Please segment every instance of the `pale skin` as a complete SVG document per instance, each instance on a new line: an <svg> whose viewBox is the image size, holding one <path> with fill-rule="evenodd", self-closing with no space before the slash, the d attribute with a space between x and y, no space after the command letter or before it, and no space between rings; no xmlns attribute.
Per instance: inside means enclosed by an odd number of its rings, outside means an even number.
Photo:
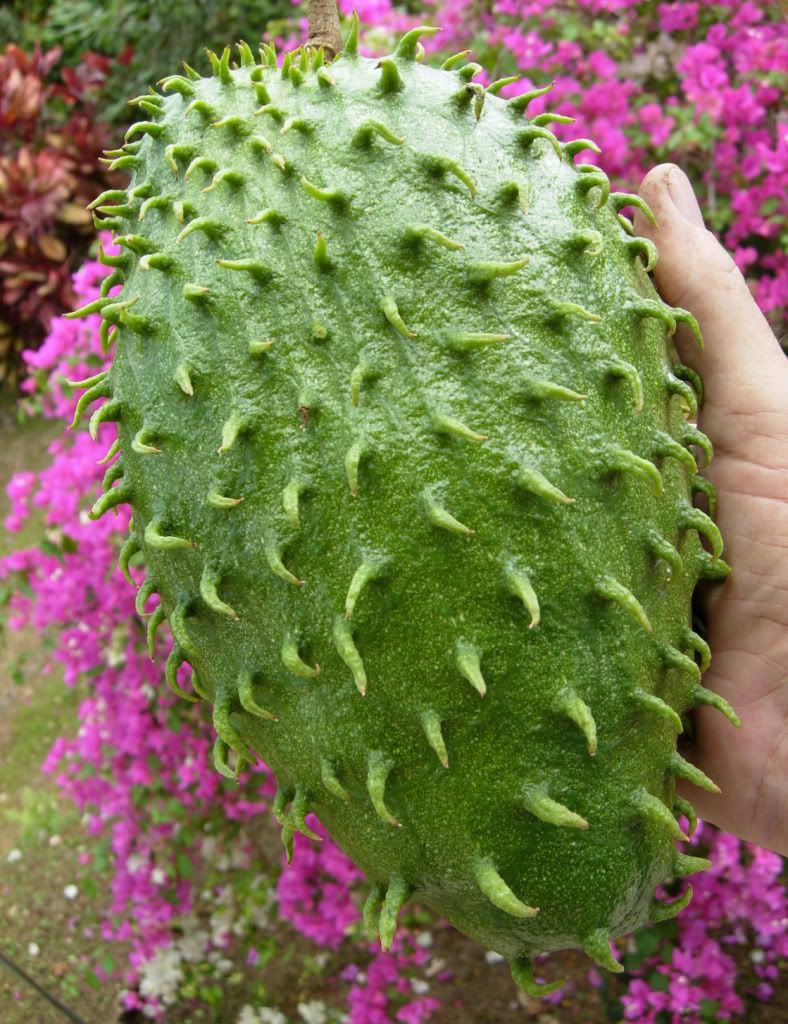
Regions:
<svg viewBox="0 0 788 1024"><path fill-rule="evenodd" d="M699 414L699 426L714 441L715 457L706 474L718 491L717 521L725 541L725 557L734 572L724 583L711 584L702 597L713 661L703 678L704 685L725 697L741 717L742 729L736 730L719 712L706 706L695 712L695 739L684 754L717 782L722 792L718 796L682 783L679 791L695 805L700 816L733 834L788 855L788 362L733 260L706 228L689 180L678 167L668 164L655 167L645 178L639 191L658 219L656 228L638 211L635 220L636 232L655 241L660 254L653 277L664 300L690 310L700 323L706 347L701 353L683 326L676 336L681 360L701 373L705 386L705 402Z"/></svg>

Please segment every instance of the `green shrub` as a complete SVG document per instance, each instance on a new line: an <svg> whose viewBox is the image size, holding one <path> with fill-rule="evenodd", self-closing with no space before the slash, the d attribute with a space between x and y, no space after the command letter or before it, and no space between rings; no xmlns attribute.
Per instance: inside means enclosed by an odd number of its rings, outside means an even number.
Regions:
<svg viewBox="0 0 788 1024"><path fill-rule="evenodd" d="M122 58L108 86L103 114L109 121L122 122L129 120L127 98L147 90L148 84L168 74L184 60L196 65L205 61L204 48L220 49L242 37L252 41L261 36L270 20L287 18L293 11L292 0L196 0L172 0L166 3L148 0L34 0L30 3L12 0L7 9L0 11L0 49L11 41L30 48L38 42L43 48L62 47L64 63L76 65L87 50Z"/></svg>

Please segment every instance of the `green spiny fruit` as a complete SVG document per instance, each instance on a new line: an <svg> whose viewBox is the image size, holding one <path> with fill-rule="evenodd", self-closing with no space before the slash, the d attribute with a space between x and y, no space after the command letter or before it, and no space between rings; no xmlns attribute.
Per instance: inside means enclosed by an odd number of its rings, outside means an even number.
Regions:
<svg viewBox="0 0 788 1024"><path fill-rule="evenodd" d="M726 576L719 531L691 499L702 490L713 515L713 490L698 474L693 447L710 453L709 440L687 421L698 407L700 380L675 360L670 336L681 321L701 339L692 315L662 303L647 276L657 255L619 210L645 204L636 196L612 193L601 169L572 162L592 141L559 142L548 128L560 115L523 116L535 92L507 102L472 81L479 67L451 57L440 71L419 65L418 28L381 62L357 56L357 23L340 57L327 66L319 50L288 53L279 67L273 49L213 57L213 77L173 76L140 102L149 118L132 126L114 166L132 170L132 185L95 201L123 250L97 303L115 363L89 382L79 405L105 397L90 422L118 421L118 451L93 516L125 501L134 507L133 527L121 561L142 549L147 569L137 608L158 592L148 637L167 619L175 641L165 674L176 693L214 702L217 768L230 776L258 753L277 774L275 806L287 851L312 810L374 883L364 916L388 947L403 903L413 896L510 961L518 984L537 994L529 959L534 952L582 946L599 964L618 971L607 940L683 908L691 890L670 905L654 901L656 886L708 863L677 852L678 815L695 816L676 794L677 777L711 789L714 784L675 752L684 714L708 702L736 720L727 704L700 684L709 649L689 623L696 581ZM193 667L194 694L181 690L175 674L185 660ZM122 280L122 298L105 294Z"/></svg>

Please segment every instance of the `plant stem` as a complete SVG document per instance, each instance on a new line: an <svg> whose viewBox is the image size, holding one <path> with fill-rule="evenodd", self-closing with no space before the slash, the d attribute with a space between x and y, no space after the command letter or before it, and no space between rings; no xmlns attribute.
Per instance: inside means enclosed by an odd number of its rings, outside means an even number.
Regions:
<svg viewBox="0 0 788 1024"><path fill-rule="evenodd" d="M342 50L342 39L340 29L338 7L336 0L310 0L308 12L309 31L307 45L316 49L322 46L327 60L332 60Z"/></svg>

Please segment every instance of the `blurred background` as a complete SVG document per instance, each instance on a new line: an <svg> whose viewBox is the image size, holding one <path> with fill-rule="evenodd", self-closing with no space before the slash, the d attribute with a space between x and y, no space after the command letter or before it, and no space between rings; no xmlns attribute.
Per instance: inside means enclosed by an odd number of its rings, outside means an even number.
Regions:
<svg viewBox="0 0 788 1024"><path fill-rule="evenodd" d="M0 610L4 647L0 678L0 950L0 1018L3 1024L47 1024L69 1019L51 1000L59 1001L87 1024L147 1021L241 1024L419 1024L504 1024L509 1021L669 1024L731 1020L775 1024L788 1021L788 996L778 977L788 946L782 859L702 823L693 841L714 861L712 870L696 878L694 902L678 919L643 929L620 947L625 974L603 977L572 953L551 957L545 977L567 976L567 984L545 1003L518 995L505 966L424 910L410 908L392 952L384 954L361 938L360 907L366 895L358 871L328 839L318 846L296 835L294 864L287 870L270 804L274 789L263 765L231 783L213 771L211 718L198 706L176 700L162 682L163 647L152 664L132 591L116 566L128 513L92 524L86 518L106 467L95 465L114 440L113 425L104 424L94 443L84 427L65 433L76 403L65 380L96 374L106 361L98 336L99 316L68 322L60 314L97 297L112 268L98 260L98 229L86 207L104 189L125 185L124 172L102 154L119 146L140 107L127 103L185 62L207 74L207 53L241 40L296 45L305 37L305 5L290 0L7 0L0 7L0 499L5 526L0 544ZM555 126L561 138L592 137L615 189L633 191L650 165L670 159L685 168L698 192L707 223L730 249L775 330L783 331L788 287L786 201L788 178L788 32L784 4L768 0L634 2L627 0L340 1L344 24L354 6L362 17L362 52L383 55L400 32L421 22L443 26L425 45L433 64L463 49L484 67L480 82L520 74L503 95L554 82L550 96L533 104L529 114L552 108L576 117L574 126ZM139 582L143 567L133 559L130 573ZM36 992L20 969L52 997Z"/></svg>

